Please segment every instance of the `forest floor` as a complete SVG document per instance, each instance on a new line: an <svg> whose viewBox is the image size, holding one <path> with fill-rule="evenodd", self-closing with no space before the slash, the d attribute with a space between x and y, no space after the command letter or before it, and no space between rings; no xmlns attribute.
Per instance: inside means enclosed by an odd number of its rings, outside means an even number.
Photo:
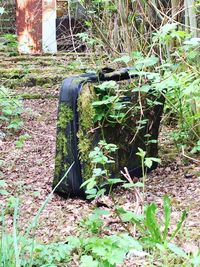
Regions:
<svg viewBox="0 0 200 267"><path fill-rule="evenodd" d="M32 137L25 141L24 147L20 149L16 148L15 143L17 137L7 136L0 141L0 156L3 160L3 164L1 170L3 174L3 178L8 184L7 191L9 192L10 202L7 196L0 196L0 204L4 205L7 197L6 216L8 228L11 229L13 224L13 216L12 197L18 197L20 201L20 210L18 226L20 230L25 230L51 191L53 178L56 134L56 120L60 79L54 84L49 86L45 89L36 84L34 87L22 87L13 89L14 92L22 92L28 94L32 93L41 96L34 99L24 99L25 112L23 116L24 123L21 133L27 133ZM168 135L169 129L163 126L159 141L160 151L160 156L162 159L162 164L148 175L145 190L145 203L153 202L157 203L158 207L162 207L162 197L166 194L170 196L172 204L172 224L174 225L180 217L183 210L187 210L188 214L180 240L181 245L189 252L193 252L200 244L200 168L194 161L189 159L178 153ZM69 235L76 235L76 230L78 226L78 222L85 217L98 206L102 204L107 209L111 211L111 214L106 219L108 224L112 225L111 231L115 232L119 225L112 216L112 210L113 206L111 199L106 197L98 202L93 201L92 203L77 199L65 199L59 196L54 195L40 216L36 233L37 240L47 243L47 242L64 240ZM115 191L116 198L118 203L128 210L134 210L134 205L135 197L132 190L123 190L118 187ZM44 91L49 93L51 97L41 97L44 93ZM65 71L65 76L68 76Z"/></svg>

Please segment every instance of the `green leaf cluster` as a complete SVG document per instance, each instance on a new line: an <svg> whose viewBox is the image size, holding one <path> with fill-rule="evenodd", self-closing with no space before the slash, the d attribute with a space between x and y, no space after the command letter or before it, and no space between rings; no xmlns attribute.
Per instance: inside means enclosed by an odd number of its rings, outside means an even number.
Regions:
<svg viewBox="0 0 200 267"><path fill-rule="evenodd" d="M23 121L21 117L21 116L24 111L22 100L20 98L13 96L12 95L10 91L6 88L4 87L0 87L0 121L2 125L7 129L5 130L11 130L9 131L15 132L19 130L23 125Z"/></svg>

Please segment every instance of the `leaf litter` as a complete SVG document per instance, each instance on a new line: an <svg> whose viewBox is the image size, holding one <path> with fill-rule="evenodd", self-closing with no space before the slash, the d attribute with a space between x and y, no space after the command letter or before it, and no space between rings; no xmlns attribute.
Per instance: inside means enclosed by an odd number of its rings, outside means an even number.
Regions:
<svg viewBox="0 0 200 267"><path fill-rule="evenodd" d="M2 167L3 178L8 185L7 189L10 195L19 198L20 202L20 211L18 225L20 231L26 231L27 227L51 191L53 178L55 149L57 105L57 99L36 99L34 100L24 100L24 106L30 111L24 114L24 124L22 132L30 134L31 138L25 141L25 146L21 149L17 149L12 136L6 137L1 143L0 155L4 162ZM185 246L185 250L191 252L200 246L200 222L199 218L200 214L200 169L198 165L190 161L185 159L180 155L168 160L165 153L162 165L150 173L146 182L146 188L145 203L154 202L161 208L162 202L162 198L166 193L170 196L173 208L172 213L172 222L175 222L180 217L181 211L188 210L188 217L185 224L190 241L185 242L187 237L183 237L179 242ZM123 227L119 228L119 221L113 216L113 205L109 196L91 203L77 199L64 199L57 195L54 195L41 214L37 228L35 233L37 240L47 243L51 241L61 241L70 235L76 235L78 222L98 206L100 206L110 211L110 216L105 216L105 225L110 225L110 230L106 233L111 234L117 231L124 231ZM115 191L116 198L118 203L128 210L132 210L135 202L135 197L131 190L126 190L118 187ZM11 232L13 221L13 212L7 209L6 216L8 227ZM163 147L168 147L170 153L171 147L164 134L161 134L161 155ZM0 203L5 206L6 200L9 196L0 196ZM128 261L126 266L133 266ZM145 263L142 261L141 266Z"/></svg>

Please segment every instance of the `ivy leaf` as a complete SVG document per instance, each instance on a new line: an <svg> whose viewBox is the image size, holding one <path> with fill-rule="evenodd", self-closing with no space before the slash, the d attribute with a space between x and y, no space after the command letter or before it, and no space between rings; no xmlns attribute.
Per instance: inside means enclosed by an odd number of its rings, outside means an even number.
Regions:
<svg viewBox="0 0 200 267"><path fill-rule="evenodd" d="M105 105L115 102L115 100L119 97L117 96L112 96L108 97L108 96L104 99L99 101L95 101L91 104L95 107L100 106L102 105Z"/></svg>

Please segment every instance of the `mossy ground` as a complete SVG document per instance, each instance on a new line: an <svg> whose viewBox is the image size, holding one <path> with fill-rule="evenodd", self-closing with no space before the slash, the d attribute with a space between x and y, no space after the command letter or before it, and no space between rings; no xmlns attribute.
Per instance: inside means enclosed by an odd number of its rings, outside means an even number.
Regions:
<svg viewBox="0 0 200 267"><path fill-rule="evenodd" d="M20 209L18 221L18 233L21 234L27 231L27 228L41 207L51 191L54 169L55 151L57 102L59 101L55 99L34 100L24 100L25 107L32 110L33 114L27 114L24 118L24 125L23 132L29 131L31 139L26 141L22 149L17 149L14 144L16 138L9 136L1 142L1 155L5 163L1 170L6 178L7 188L9 195L0 197L2 204L6 206L9 201L10 197L15 197L20 199ZM195 244L199 248L200 232L200 222L199 218L200 214L199 173L199 165L189 159L184 165L185 159L181 153L174 150L175 144L169 142L169 128L162 128L162 133L160 141L163 146L162 160L162 165L155 171L149 174L146 182L145 195L145 204L152 202L156 202L159 208L162 202L162 196L168 194L171 198L173 207L172 212L172 227L175 228L177 220L181 215L181 211L187 209L189 212L183 231L178 239L178 243L192 250ZM70 235L77 235L77 223L81 221L93 211L95 207L100 205L106 206L105 210L110 212L111 216L104 216L105 220L105 225L110 228L105 227L105 232L109 231L109 235L123 230L118 222L118 218L113 217L114 209L109 197L105 197L92 204L78 199L64 199L56 195L54 195L50 203L45 208L41 215L35 234L35 239L44 243L60 241L66 242L66 238ZM130 211L134 211L136 203L134 189L124 190L118 187L114 192L117 204ZM140 257L134 257L127 266L132 266L137 265L142 266L149 265ZM9 232L12 233L13 229L13 213L11 214L6 214L6 222ZM150 262L149 266L155 264L159 264L159 258L155 256L155 263ZM172 150L173 157L167 157L167 161L165 161L166 153L171 154ZM27 93L33 88L27 88ZM161 217L160 211L157 216ZM57 93L57 88L53 90ZM77 264L77 259L75 256L75 261Z"/></svg>

